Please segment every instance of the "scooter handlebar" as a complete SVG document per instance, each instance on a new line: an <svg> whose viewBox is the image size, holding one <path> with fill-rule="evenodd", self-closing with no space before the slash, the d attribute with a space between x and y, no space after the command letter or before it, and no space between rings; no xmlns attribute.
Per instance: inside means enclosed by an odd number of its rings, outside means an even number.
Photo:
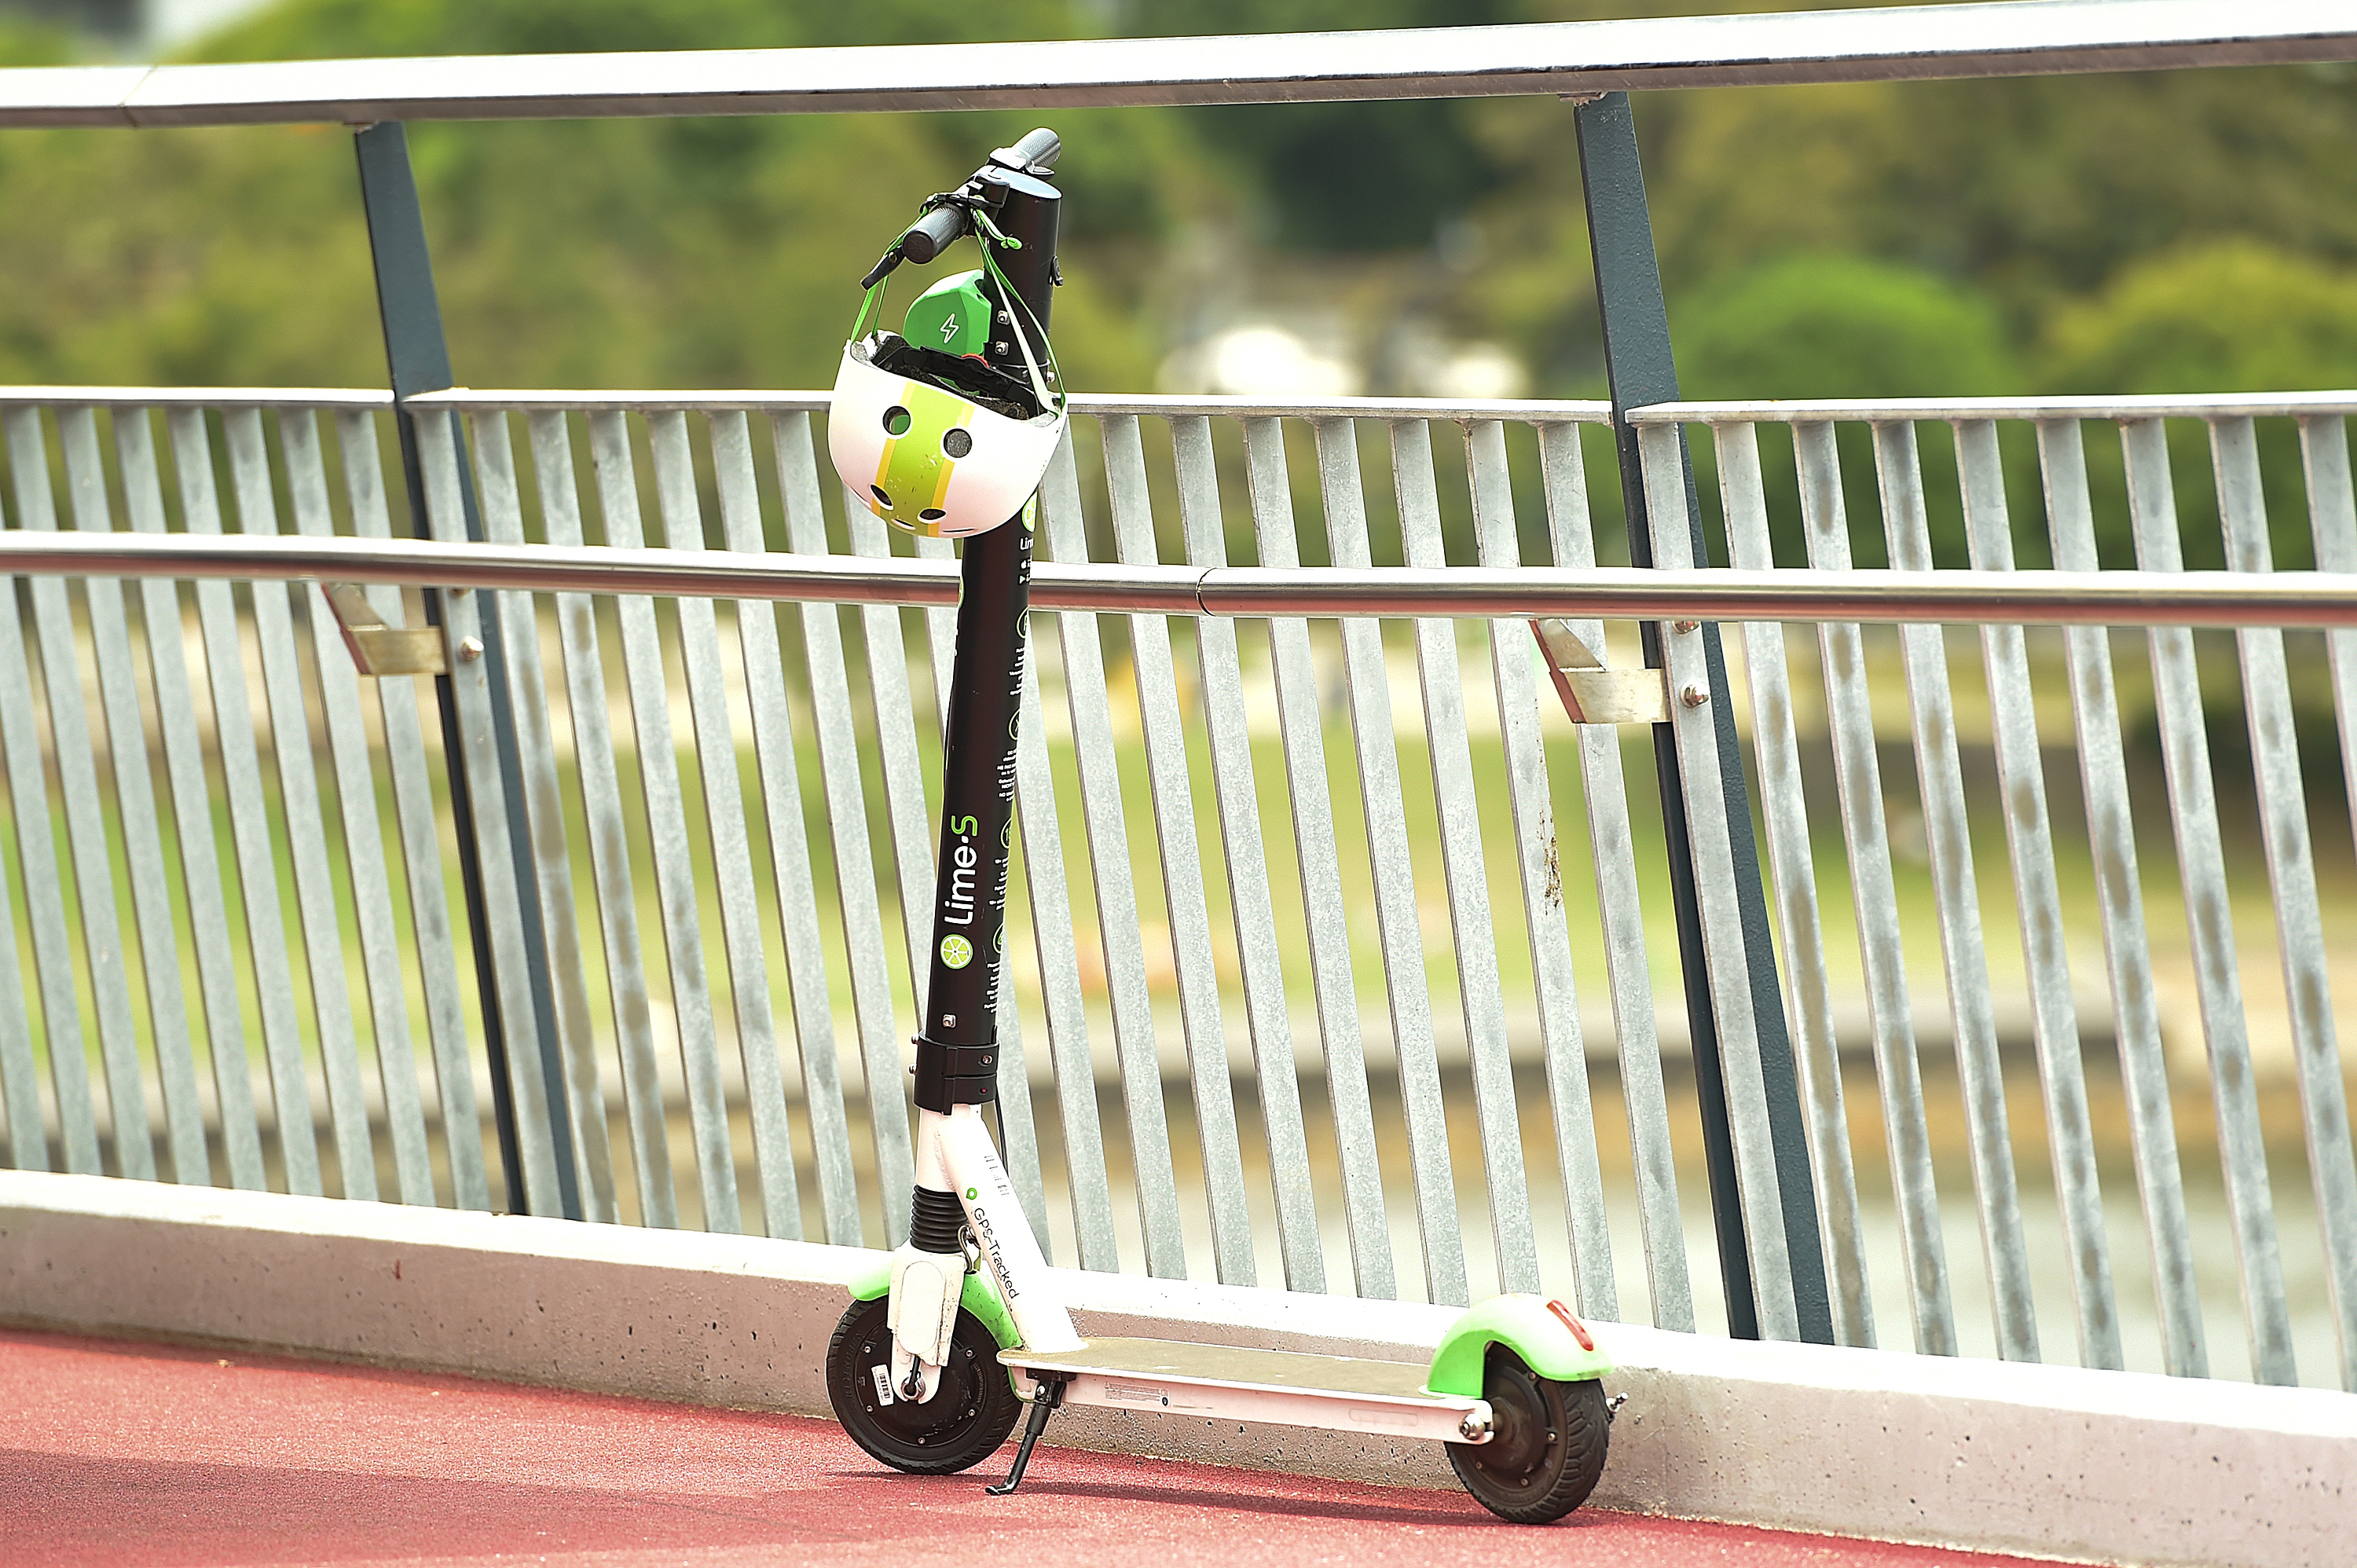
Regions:
<svg viewBox="0 0 2357 1568"><path fill-rule="evenodd" d="M933 208L905 231L862 281L862 288L871 288L905 261L926 264L973 230L970 213L955 204ZM1012 146L994 152L990 163L1023 172L1036 169L1047 173L1060 152L1060 140L1054 131L1041 126L1026 134Z"/></svg>
<svg viewBox="0 0 2357 1568"><path fill-rule="evenodd" d="M1051 168L1060 151L1060 141L1056 132L1045 127L1033 130L1004 152L1012 156L1018 169L1038 168L1043 170Z"/></svg>
<svg viewBox="0 0 2357 1568"><path fill-rule="evenodd" d="M965 211L953 207L942 207L930 211L907 231L899 248L906 260L921 264L929 263L968 231L970 220Z"/></svg>

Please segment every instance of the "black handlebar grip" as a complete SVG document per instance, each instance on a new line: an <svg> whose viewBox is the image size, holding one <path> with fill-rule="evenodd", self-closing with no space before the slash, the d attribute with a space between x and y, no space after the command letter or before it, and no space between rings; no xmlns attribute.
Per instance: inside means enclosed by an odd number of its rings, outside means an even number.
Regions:
<svg viewBox="0 0 2357 1568"><path fill-rule="evenodd" d="M907 260L921 264L929 263L967 231L968 219L964 212L953 207L934 209L910 227L900 244L901 252Z"/></svg>
<svg viewBox="0 0 2357 1568"><path fill-rule="evenodd" d="M1022 157L1028 166L1045 169L1052 166L1060 151L1060 141L1057 134L1049 128L1041 127L1032 131L1016 143L1011 150Z"/></svg>

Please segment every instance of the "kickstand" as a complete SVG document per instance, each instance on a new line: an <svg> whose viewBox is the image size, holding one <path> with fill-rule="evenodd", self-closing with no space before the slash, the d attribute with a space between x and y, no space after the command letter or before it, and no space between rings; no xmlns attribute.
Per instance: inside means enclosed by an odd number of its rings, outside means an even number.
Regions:
<svg viewBox="0 0 2357 1568"><path fill-rule="evenodd" d="M985 1487L989 1495L1002 1497L1011 1495L1017 1490L1027 1470L1034 1447L1047 1426L1050 1414L1062 1404L1067 1378L1053 1374L1035 1374L1039 1388L1031 1402L1030 1412L1008 1476L1004 1482Z"/></svg>

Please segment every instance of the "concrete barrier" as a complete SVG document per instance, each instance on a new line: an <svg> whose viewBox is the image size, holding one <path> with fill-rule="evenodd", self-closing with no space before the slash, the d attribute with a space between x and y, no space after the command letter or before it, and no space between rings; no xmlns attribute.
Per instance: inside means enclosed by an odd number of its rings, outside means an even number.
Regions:
<svg viewBox="0 0 2357 1568"><path fill-rule="evenodd" d="M2357 1396L1807 1346L1751 1344L1600 1323L1596 1335L1622 1369L1607 1386L1627 1395L1596 1502L1611 1508L1806 1530L2106 1562L2294 1568L2357 1559ZM0 1172L0 1321L12 1326L199 1342L738 1408L827 1414L820 1363L853 1280L877 1255L854 1249L51 1175ZM1135 1334L1420 1361L1454 1314L1443 1308L1059 1271L1083 1334ZM1391 1483L1450 1484L1437 1444L1097 1410L1060 1416L1050 1439L1071 1444Z"/></svg>

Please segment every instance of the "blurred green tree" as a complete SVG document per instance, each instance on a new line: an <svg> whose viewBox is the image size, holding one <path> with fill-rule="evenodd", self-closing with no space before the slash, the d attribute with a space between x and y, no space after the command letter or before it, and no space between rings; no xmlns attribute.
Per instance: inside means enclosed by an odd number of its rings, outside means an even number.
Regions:
<svg viewBox="0 0 2357 1568"><path fill-rule="evenodd" d="M2186 245L2128 263L2094 293L2058 307L2049 326L2044 350L2050 382L2058 390L2094 392L2165 392L2287 391L2346 386L2357 370L2357 267L2337 266L2244 237Z"/></svg>
<svg viewBox="0 0 2357 1568"><path fill-rule="evenodd" d="M2020 375L1996 306L1977 290L1916 267L1855 257L1795 255L1775 260L1727 280L1672 318L1684 395L1699 400L1752 398L1761 387L1791 399L1995 396L2019 390ZM1886 561L1869 432L1846 424L1837 434L1854 558L1863 565ZM1806 561L1792 446L1781 431L1762 432L1761 458L1777 558L1793 565ZM1923 473L1935 559L1943 564L1964 565L1966 553L1951 445L1935 438L1921 440ZM1697 446L1698 479L1706 492L1716 489L1715 455L1702 443Z"/></svg>
<svg viewBox="0 0 2357 1568"><path fill-rule="evenodd" d="M457 371L474 384L823 385L856 301L856 280L922 196L971 168L975 148L1021 134L1030 116L1000 114L417 125L411 138ZM18 132L0 139L0 192L13 216L0 242L0 378L16 381L374 383L383 376L350 148L340 131L306 127L187 133ZM207 59L737 47L1063 35L1080 14L1064 0L1016 0L984 16L935 0L877 0L854 11L779 6L759 0L685 0L656 9L608 0L292 0L207 43ZM1135 256L1184 205L1217 188L1167 113L1059 114L1071 151L1061 170L1076 218L1059 338L1076 385L1137 385L1149 380L1155 353L1141 323Z"/></svg>
<svg viewBox="0 0 2357 1568"><path fill-rule="evenodd" d="M1726 280L1673 317L1684 391L1699 399L1758 396L1763 387L1792 398L1996 395L2018 390L2019 375L1996 306L1973 286L1916 267L1853 255L1792 255L1768 262Z"/></svg>
<svg viewBox="0 0 2357 1568"><path fill-rule="evenodd" d="M2147 393L2319 390L2357 384L2357 267L2335 266L2244 238L2185 245L2127 265L2101 290L2056 310L2042 347L2049 382L2058 390L2095 393ZM2297 432L2278 421L2264 421L2257 431L2274 559L2281 568L2306 568L2314 561ZM2188 565L2222 565L2218 509L2203 426L2172 420L2169 430L2175 503ZM2093 472L2103 499L2098 517L2112 521L2102 541L2108 560L2126 565L2135 550L2123 519L2125 486L2118 452L2099 442Z"/></svg>

